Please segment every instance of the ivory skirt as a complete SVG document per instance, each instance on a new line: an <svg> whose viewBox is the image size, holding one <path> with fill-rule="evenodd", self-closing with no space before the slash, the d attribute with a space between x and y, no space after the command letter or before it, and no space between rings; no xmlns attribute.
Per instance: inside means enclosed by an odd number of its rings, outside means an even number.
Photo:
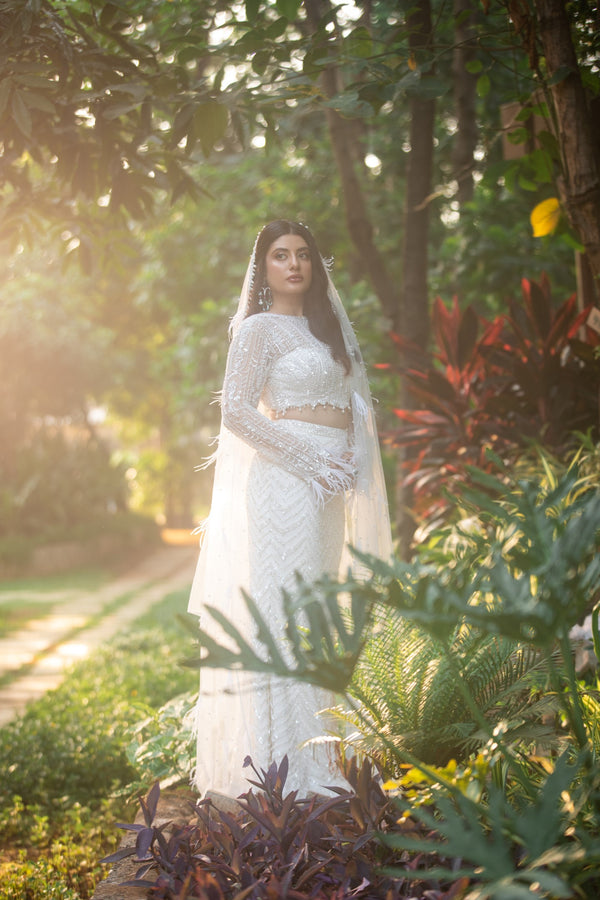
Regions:
<svg viewBox="0 0 600 900"><path fill-rule="evenodd" d="M289 774L285 790L296 789L302 793L321 792L328 785L347 786L332 761L332 743L304 743L325 734L328 722L317 714L337 701L329 692L287 678L227 672L225 688L220 687L211 672L201 674L196 781L200 789L208 787L234 796L247 789L246 777L253 777L253 773L242 769L244 759L249 755L256 767L267 769L272 762L280 763L285 754L289 760ZM246 509L239 513L248 517L250 580L248 587L284 658L291 659L285 631L282 589L294 594L298 575L309 582L325 574L337 575L345 540L345 494L338 494L320 504L309 482L294 475L256 453L250 468L246 496ZM315 444L323 451L338 457L349 450L347 430L283 418L278 424L290 433ZM254 635L244 635L252 644ZM201 689L204 676L206 690Z"/></svg>

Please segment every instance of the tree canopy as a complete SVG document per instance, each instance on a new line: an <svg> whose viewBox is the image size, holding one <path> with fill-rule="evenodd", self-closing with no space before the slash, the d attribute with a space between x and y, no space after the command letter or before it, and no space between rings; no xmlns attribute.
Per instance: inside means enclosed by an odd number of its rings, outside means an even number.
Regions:
<svg viewBox="0 0 600 900"><path fill-rule="evenodd" d="M574 250L582 251L596 276L598 161L598 39L589 2L571 3L557 32L551 0L489 4L466 0L401 3L379 0L334 6L329 0L249 0L244 4L210 0L0 0L0 117L3 125L0 170L0 236L8 254L4 278L22 304L20 316L4 302L0 328L8 347L25 321L29 333L14 361L12 380L22 390L30 378L37 411L21 406L21 426L56 412L46 387L34 388L42 346L55 321L67 322L67 350L59 356L64 372L79 356L97 360L62 393L65 415L103 400L146 435L158 428L162 452L189 477L200 427L214 431L215 411L204 412L222 373L225 327L256 231L267 220L281 214L309 222L325 252L336 257L336 274L373 363L386 358L385 332L392 327L424 348L428 340L431 305L436 294L473 304L481 314L501 311L506 295L516 295L521 277L538 278L546 270L559 297L574 290ZM542 201L551 201L553 214L535 238L528 217ZM79 259L84 269L60 268L62 259ZM397 389L380 377L380 395ZM177 479L164 463L164 480Z"/></svg>

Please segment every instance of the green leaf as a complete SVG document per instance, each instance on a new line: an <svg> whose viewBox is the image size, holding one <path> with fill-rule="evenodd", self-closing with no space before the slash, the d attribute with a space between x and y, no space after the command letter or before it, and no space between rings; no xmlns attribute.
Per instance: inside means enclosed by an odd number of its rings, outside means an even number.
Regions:
<svg viewBox="0 0 600 900"><path fill-rule="evenodd" d="M323 103L324 106L334 109L344 116L368 116L372 115L374 111L372 106L365 101L360 99L358 92L349 90L338 94Z"/></svg>
<svg viewBox="0 0 600 900"><path fill-rule="evenodd" d="M481 72L483 68L483 63L478 59L468 61L465 65L465 70L471 74L477 74Z"/></svg>
<svg viewBox="0 0 600 900"><path fill-rule="evenodd" d="M40 90L56 89L56 82L51 81L42 75L37 75L30 73L25 73L23 74L17 74L13 77L15 82L22 85Z"/></svg>
<svg viewBox="0 0 600 900"><path fill-rule="evenodd" d="M11 100L11 107L14 118L22 134L30 139L32 132L32 122L30 113L23 97L23 91L14 90Z"/></svg>
<svg viewBox="0 0 600 900"><path fill-rule="evenodd" d="M104 28L109 28L111 24L119 13L119 8L109 1L104 6L100 15L100 25Z"/></svg>
<svg viewBox="0 0 600 900"><path fill-rule="evenodd" d="M524 127L515 128L506 134L506 137L509 142L515 145L525 143L529 140L530 136L528 129Z"/></svg>
<svg viewBox="0 0 600 900"><path fill-rule="evenodd" d="M286 30L289 23L285 17L280 17L270 24L267 28L265 34L271 40L277 40Z"/></svg>
<svg viewBox="0 0 600 900"><path fill-rule="evenodd" d="M258 75L262 76L264 73L271 59L271 50L259 50L254 55L252 59L252 68Z"/></svg>
<svg viewBox="0 0 600 900"><path fill-rule="evenodd" d="M529 161L535 172L535 176L538 182L543 183L551 183L554 179L554 166L552 158L543 148L536 148L529 156Z"/></svg>
<svg viewBox="0 0 600 900"><path fill-rule="evenodd" d="M275 6L278 12L289 21L295 21L297 17L300 4L300 0L276 0Z"/></svg>
<svg viewBox="0 0 600 900"><path fill-rule="evenodd" d="M249 23L254 23L257 18L260 5L260 0L246 0L245 5L246 18Z"/></svg>
<svg viewBox="0 0 600 900"><path fill-rule="evenodd" d="M52 114L56 114L56 106L45 96L39 93L27 92L27 106L31 109L37 109Z"/></svg>
<svg viewBox="0 0 600 900"><path fill-rule="evenodd" d="M491 84L489 76L486 72L477 79L476 88L478 96L483 99L488 95L490 90Z"/></svg>
<svg viewBox="0 0 600 900"><path fill-rule="evenodd" d="M201 104L197 107L194 116L194 126L198 130L201 144L205 156L208 156L214 146L224 135L229 121L229 116L227 108L223 105L214 101Z"/></svg>
<svg viewBox="0 0 600 900"><path fill-rule="evenodd" d="M525 190L531 191L533 192L538 190L538 184L530 178L529 178L522 174L520 174L518 178L518 182L519 186Z"/></svg>
<svg viewBox="0 0 600 900"><path fill-rule="evenodd" d="M8 103L13 84L12 78L8 77L8 76L1 80L0 81L0 117L3 115Z"/></svg>
<svg viewBox="0 0 600 900"><path fill-rule="evenodd" d="M373 42L370 33L364 26L360 26L352 31L344 41L344 48L349 57L356 57L360 59L365 59L371 57L373 50Z"/></svg>

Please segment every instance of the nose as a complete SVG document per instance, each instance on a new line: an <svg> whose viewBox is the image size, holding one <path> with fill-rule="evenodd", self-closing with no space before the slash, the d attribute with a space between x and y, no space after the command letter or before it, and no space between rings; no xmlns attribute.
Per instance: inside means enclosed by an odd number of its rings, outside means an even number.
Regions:
<svg viewBox="0 0 600 900"><path fill-rule="evenodd" d="M299 259L297 255L295 254L291 254L290 257L290 264L291 268L296 269L300 268L299 267Z"/></svg>

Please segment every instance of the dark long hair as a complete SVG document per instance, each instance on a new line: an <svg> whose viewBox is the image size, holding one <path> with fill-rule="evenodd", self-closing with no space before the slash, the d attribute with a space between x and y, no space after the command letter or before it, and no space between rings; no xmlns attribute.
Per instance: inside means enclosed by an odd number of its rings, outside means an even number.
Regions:
<svg viewBox="0 0 600 900"><path fill-rule="evenodd" d="M310 287L304 297L304 311L312 334L330 347L333 358L344 366L347 375L350 371L351 365L345 345L340 324L334 311L327 292L327 275L315 239L306 226L289 220L278 219L264 226L257 239L255 250L255 268L252 286L249 296L247 317L262 312L258 304L258 292L266 280L266 255L269 248L279 237L289 234L298 235L305 240L310 252L312 268L312 278Z"/></svg>

